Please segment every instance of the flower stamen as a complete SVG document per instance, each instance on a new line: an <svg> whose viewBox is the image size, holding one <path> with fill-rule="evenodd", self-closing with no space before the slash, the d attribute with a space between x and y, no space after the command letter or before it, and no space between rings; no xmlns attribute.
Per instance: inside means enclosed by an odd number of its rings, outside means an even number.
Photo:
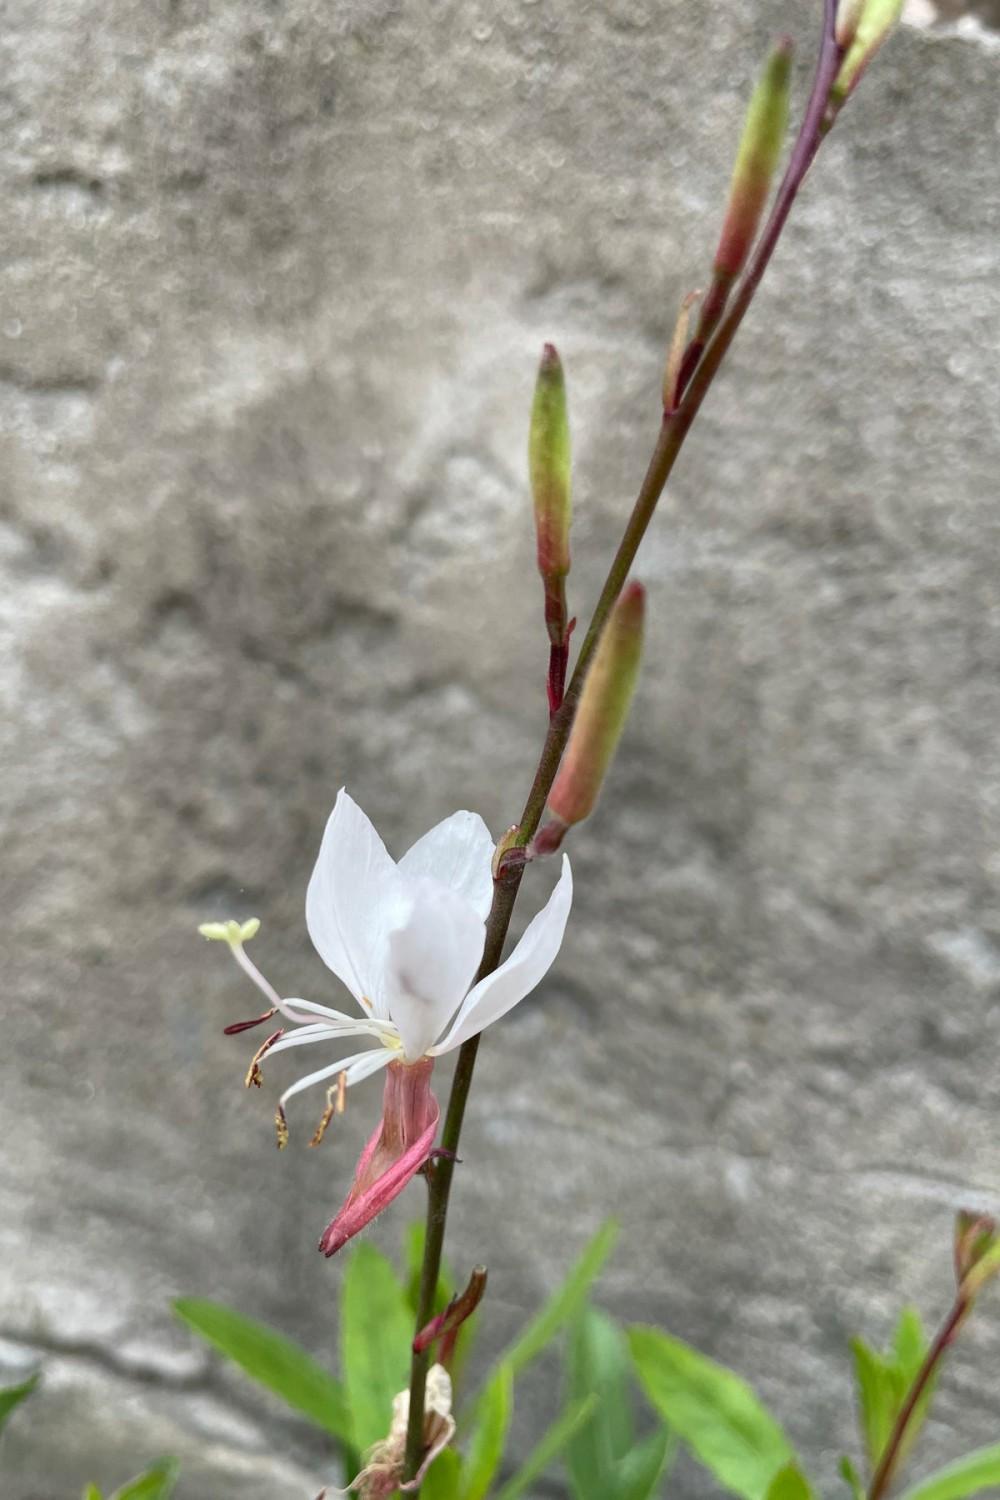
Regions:
<svg viewBox="0 0 1000 1500"><path fill-rule="evenodd" d="M277 1012L277 1008L273 1007L255 1018L230 1024L223 1028L223 1034L228 1036L240 1034L261 1024L272 1018Z"/></svg>
<svg viewBox="0 0 1000 1500"><path fill-rule="evenodd" d="M284 1028L279 1028L262 1043L253 1056L244 1081L245 1089L254 1086L260 1088L262 1084L262 1073L259 1065L266 1052L284 1035Z"/></svg>
<svg viewBox="0 0 1000 1500"><path fill-rule="evenodd" d="M309 1147L316 1147L320 1145L331 1122L335 1115L343 1115L346 1107L347 1070L339 1072L336 1083L329 1087L326 1094L326 1106L314 1134L309 1143Z"/></svg>
<svg viewBox="0 0 1000 1500"><path fill-rule="evenodd" d="M287 1145L289 1137L287 1121L284 1109L279 1103L275 1115L275 1124L277 1139L277 1147L279 1151L284 1149Z"/></svg>

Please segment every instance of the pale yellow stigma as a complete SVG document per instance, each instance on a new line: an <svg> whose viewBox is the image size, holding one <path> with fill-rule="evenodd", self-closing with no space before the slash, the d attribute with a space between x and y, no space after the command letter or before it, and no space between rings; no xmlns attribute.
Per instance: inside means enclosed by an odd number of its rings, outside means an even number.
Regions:
<svg viewBox="0 0 1000 1500"><path fill-rule="evenodd" d="M253 917L241 923L234 920L201 923L197 930L206 940L224 941L234 948L241 945L256 936L261 924L260 919Z"/></svg>

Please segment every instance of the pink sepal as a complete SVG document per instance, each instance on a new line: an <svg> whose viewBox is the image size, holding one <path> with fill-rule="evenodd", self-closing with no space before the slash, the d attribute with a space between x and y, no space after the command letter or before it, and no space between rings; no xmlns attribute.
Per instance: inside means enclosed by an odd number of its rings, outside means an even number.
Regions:
<svg viewBox="0 0 1000 1500"><path fill-rule="evenodd" d="M326 1229L319 1243L320 1251L329 1258L393 1201L431 1155L440 1115L439 1105L429 1085L434 1059L424 1059L412 1065L393 1061L387 1069L382 1119L363 1150L356 1169L354 1183L342 1207Z"/></svg>

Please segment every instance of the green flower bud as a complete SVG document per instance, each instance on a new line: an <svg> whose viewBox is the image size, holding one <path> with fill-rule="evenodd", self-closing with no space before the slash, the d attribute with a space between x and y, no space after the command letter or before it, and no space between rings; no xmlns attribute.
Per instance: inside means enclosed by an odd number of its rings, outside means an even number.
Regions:
<svg viewBox="0 0 1000 1500"><path fill-rule="evenodd" d="M715 260L715 273L730 280L739 274L753 243L786 135L788 118L792 48L789 39L782 39L774 48L751 98L733 172L726 214Z"/></svg>
<svg viewBox="0 0 1000 1500"><path fill-rule="evenodd" d="M563 368L554 345L546 343L541 359L532 408L529 443L529 467L536 522L538 568L545 581L564 578L570 569L569 532L571 517L570 472L570 442Z"/></svg>
<svg viewBox="0 0 1000 1500"><path fill-rule="evenodd" d="M623 590L605 626L583 688L570 736L549 800L550 811L564 827L578 823L589 815L597 800L606 771L614 755L626 721L638 673L642 646L645 606L645 588L635 580Z"/></svg>
<svg viewBox="0 0 1000 1500"><path fill-rule="evenodd" d="M895 27L903 10L904 0L850 0L846 7L843 19L838 18L838 39L847 49L840 71L831 91L831 104L836 110L856 87L869 63Z"/></svg>

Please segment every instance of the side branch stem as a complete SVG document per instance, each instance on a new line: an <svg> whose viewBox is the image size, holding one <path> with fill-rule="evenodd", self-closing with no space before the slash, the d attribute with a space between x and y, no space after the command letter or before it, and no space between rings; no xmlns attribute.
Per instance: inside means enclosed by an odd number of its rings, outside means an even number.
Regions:
<svg viewBox="0 0 1000 1500"><path fill-rule="evenodd" d="M834 35L836 0L824 0L823 31L817 67L805 115L768 220L731 303L692 376L679 407L664 413L657 441L636 500L580 648L575 667L558 712L553 715L519 824L518 845L527 846L537 829L566 744L587 671L602 630L624 584L664 488L692 424L745 315L780 238L788 214L822 140L822 122L841 57ZM445 1155L430 1170L425 1244L416 1325L418 1332L430 1320L440 1270L454 1160ZM487 925L483 959L477 979L498 967L523 872L522 865L497 882ZM463 1044L459 1052L440 1145L450 1154L457 1151L480 1040L478 1035ZM412 1356L405 1476L411 1480L419 1468L422 1453L424 1399L429 1350Z"/></svg>
<svg viewBox="0 0 1000 1500"><path fill-rule="evenodd" d="M960 1291L944 1323L933 1341L908 1393L872 1478L868 1493L868 1500L882 1500L893 1478L905 1438L918 1404L938 1370L945 1352L954 1340L970 1306L969 1298Z"/></svg>

